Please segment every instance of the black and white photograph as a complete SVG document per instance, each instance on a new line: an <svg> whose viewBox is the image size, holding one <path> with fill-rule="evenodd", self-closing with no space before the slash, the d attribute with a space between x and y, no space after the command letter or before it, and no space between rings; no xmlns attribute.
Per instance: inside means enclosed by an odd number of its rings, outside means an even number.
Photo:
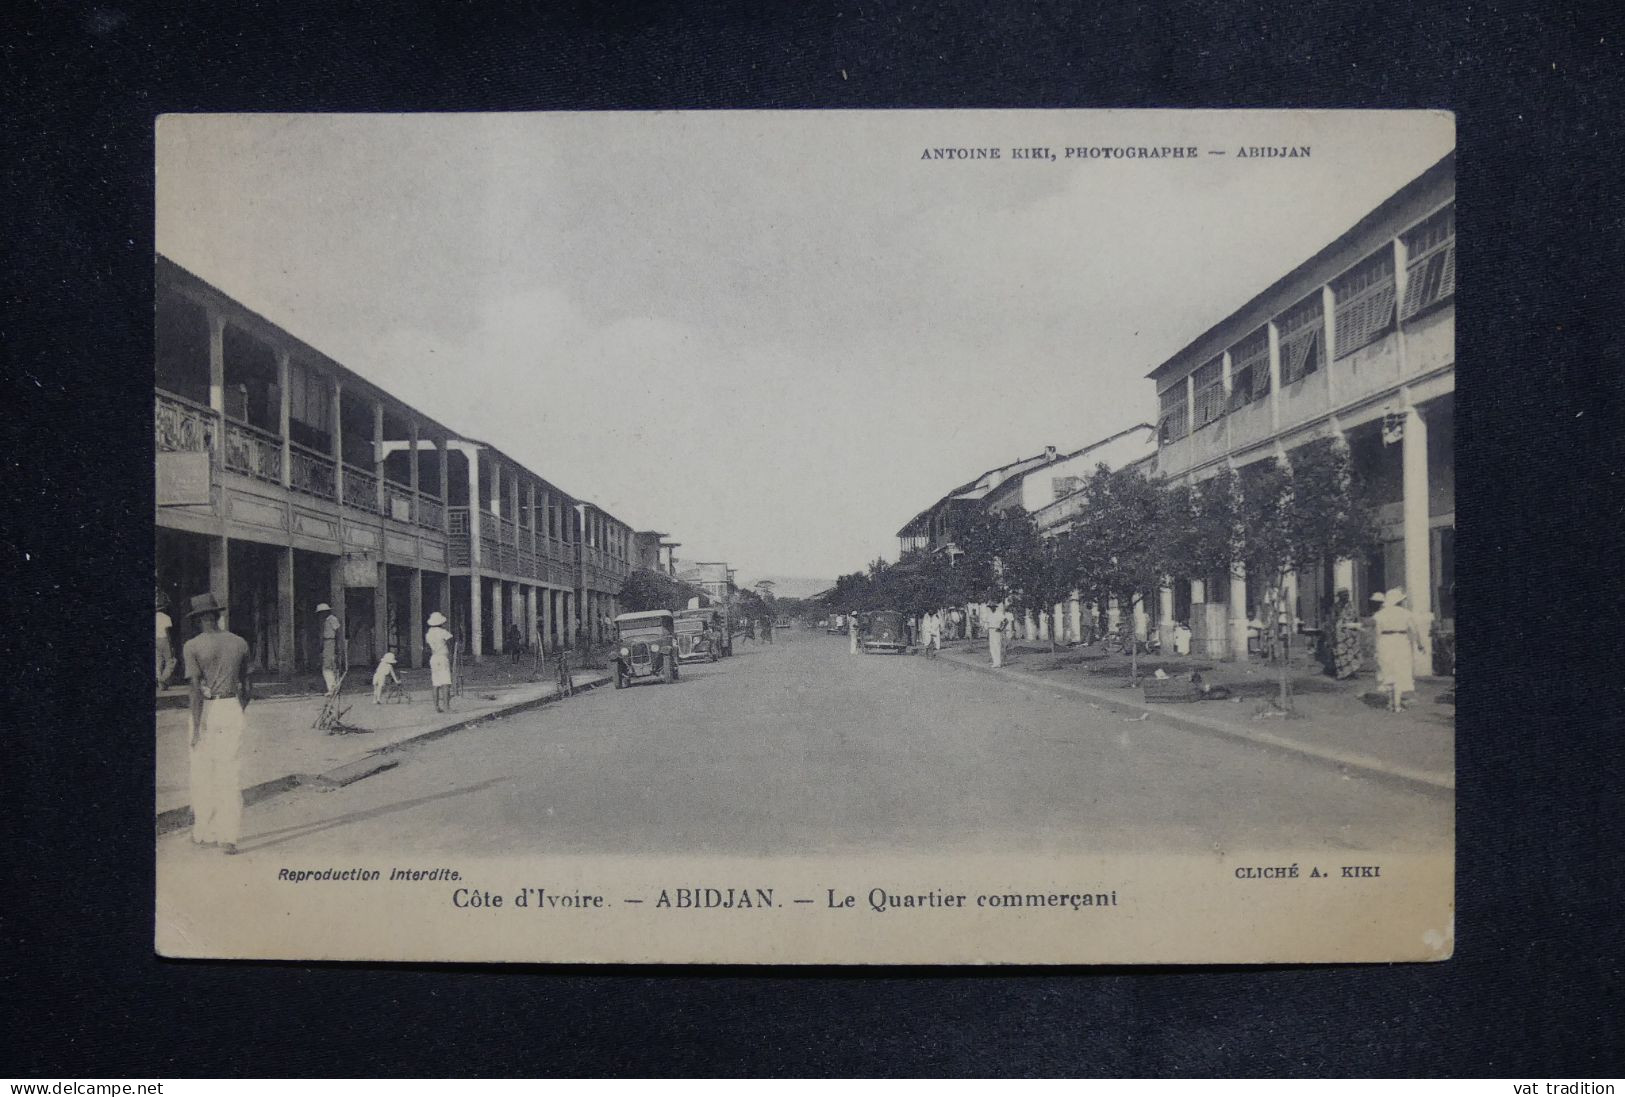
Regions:
<svg viewBox="0 0 1625 1097"><path fill-rule="evenodd" d="M1442 110L810 110L435 114L167 114L157 119L154 391L156 951L170 957L415 961L798 964L1178 964L1437 961L1455 949L1455 118Z"/></svg>

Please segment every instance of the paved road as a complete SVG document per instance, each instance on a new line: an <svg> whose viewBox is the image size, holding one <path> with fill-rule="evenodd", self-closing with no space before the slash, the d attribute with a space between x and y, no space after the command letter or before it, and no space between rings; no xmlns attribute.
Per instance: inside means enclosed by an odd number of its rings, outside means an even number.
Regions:
<svg viewBox="0 0 1625 1097"><path fill-rule="evenodd" d="M1249 744L1122 718L1069 696L916 657L849 656L845 639L790 629L772 646L739 642L732 660L684 668L680 682L592 694L410 748L399 767L330 793L306 788L256 805L246 813L242 860L279 862L288 856L366 851L494 855L532 853L842 854L861 851L1202 852L1284 847L1342 850L1448 850L1454 829L1451 798L1367 779ZM219 856L191 851L184 833L163 838L160 849L181 857Z"/></svg>

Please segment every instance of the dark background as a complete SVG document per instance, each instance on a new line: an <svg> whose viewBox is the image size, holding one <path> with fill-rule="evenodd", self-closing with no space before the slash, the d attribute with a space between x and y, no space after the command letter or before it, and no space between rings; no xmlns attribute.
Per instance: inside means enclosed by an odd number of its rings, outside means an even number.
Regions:
<svg viewBox="0 0 1625 1097"><path fill-rule="evenodd" d="M1595 1077L1622 1073L1619 598L1620 502L1620 15L1551 5L1195 4L721 4L687 16L661 4L472 5L9 5L0 20L6 101L4 382L6 668L1 815L7 833L0 917L8 948L0 973L0 1073L52 1077L251 1074L1444 1074ZM153 957L149 612L152 566L150 427L153 116L163 111L1099 106L1439 107L1458 111L1460 259L1458 314L1459 883L1456 958L1446 964L1274 969L740 970L181 963Z"/></svg>

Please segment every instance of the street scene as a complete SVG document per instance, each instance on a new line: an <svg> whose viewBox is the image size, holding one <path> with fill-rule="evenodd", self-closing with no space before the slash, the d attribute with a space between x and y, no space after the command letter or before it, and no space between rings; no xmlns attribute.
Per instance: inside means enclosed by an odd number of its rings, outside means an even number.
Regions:
<svg viewBox="0 0 1625 1097"><path fill-rule="evenodd" d="M1447 115L1112 112L1057 118L978 112L832 116L165 117L159 125L155 420L157 838L160 936L221 917L224 880L273 880L291 864L721 858L773 867L797 859L1109 859L1208 857L1228 880L1326 859L1352 880L1405 858L1433 859L1404 897L1432 920L1403 947L1447 956L1455 782L1454 131ZM1038 135L1001 155L977 133L1014 126ZM628 160L658 148L661 170Z"/></svg>
<svg viewBox="0 0 1625 1097"><path fill-rule="evenodd" d="M393 751L394 767L340 790L303 786L249 808L241 858L276 865L392 846L443 857L481 853L610 853L627 850L767 855L786 849L858 854L909 845L955 852L992 852L1013 846L1052 852L1086 849L1126 852L1249 848L1288 825L1331 854L1428 848L1451 832L1451 797L1292 751L1134 718L1139 709L1086 700L1035 681L994 679L951 661L851 656L842 640L799 627L779 634L772 645L742 645L732 660L686 668L676 683L615 694L602 687L566 703L541 706ZM160 847L176 856L205 857L177 830Z"/></svg>

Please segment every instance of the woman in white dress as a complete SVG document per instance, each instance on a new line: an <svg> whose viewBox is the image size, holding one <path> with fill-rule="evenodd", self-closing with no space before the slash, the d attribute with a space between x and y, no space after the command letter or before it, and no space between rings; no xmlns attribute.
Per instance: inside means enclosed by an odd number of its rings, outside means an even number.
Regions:
<svg viewBox="0 0 1625 1097"><path fill-rule="evenodd" d="M1394 588L1382 600L1384 606L1373 615L1373 622L1376 633L1376 656L1379 684L1390 692L1390 711L1398 711L1404 708L1403 700L1406 693L1414 693L1416 688L1413 667L1413 653L1423 650L1412 612L1402 606L1406 594L1402 588Z"/></svg>
<svg viewBox="0 0 1625 1097"><path fill-rule="evenodd" d="M425 634L425 641L430 653L430 667L436 712L450 711L453 682L450 653L453 635L445 626L448 619L436 610L427 620L428 628ZM444 699L444 708L442 708L442 695Z"/></svg>

